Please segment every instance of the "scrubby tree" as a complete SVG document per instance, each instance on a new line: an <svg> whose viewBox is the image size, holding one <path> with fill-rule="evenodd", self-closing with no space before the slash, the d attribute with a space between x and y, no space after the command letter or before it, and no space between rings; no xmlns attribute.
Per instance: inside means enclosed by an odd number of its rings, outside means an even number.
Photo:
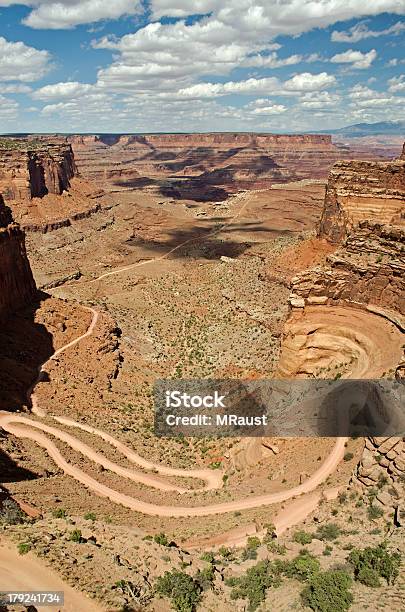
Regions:
<svg viewBox="0 0 405 612"><path fill-rule="evenodd" d="M375 547L367 547L363 549L355 549L351 551L348 560L353 567L354 571L355 579L369 586L380 586L380 578L384 578L388 584L394 583L399 574L399 570L401 563L401 556L398 552L390 553L385 542L384 542Z"/></svg>
<svg viewBox="0 0 405 612"><path fill-rule="evenodd" d="M172 572L165 572L165 574L157 579L155 586L156 592L171 599L173 609L179 612L194 612L201 598L202 586L189 575L174 569Z"/></svg>
<svg viewBox="0 0 405 612"><path fill-rule="evenodd" d="M343 612L349 609L353 601L353 596L350 590L352 580L346 572L338 570L331 570L323 572L316 573L310 578L308 584L303 591L301 595L303 603L316 612Z"/></svg>

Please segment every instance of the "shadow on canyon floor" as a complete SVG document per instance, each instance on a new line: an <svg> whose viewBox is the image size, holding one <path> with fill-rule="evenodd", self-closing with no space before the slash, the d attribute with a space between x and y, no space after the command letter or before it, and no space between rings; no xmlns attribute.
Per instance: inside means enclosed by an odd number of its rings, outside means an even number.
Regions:
<svg viewBox="0 0 405 612"><path fill-rule="evenodd" d="M35 321L36 313L41 303L50 297L45 293L38 291L37 302L17 312L2 323L0 330L0 410L4 410L14 412L19 410L23 411L27 405L27 392L30 386L37 376L38 368L54 353L53 337L43 324Z"/></svg>
<svg viewBox="0 0 405 612"><path fill-rule="evenodd" d="M136 247L142 246L150 250L155 250L159 253L179 247L169 256L175 258L190 258L203 257L209 259L218 259L222 256L236 257L242 254L258 241L252 239L252 234L261 234L265 240L272 239L285 235L295 235L296 231L285 228L272 228L257 221L247 221L237 222L227 225L223 225L224 219L219 217L205 220L199 220L199 224L192 227L169 229L165 231L164 238L159 240L135 234L125 242L125 246ZM211 234L216 230L222 234L222 238ZM236 234L235 239L231 238L232 234ZM242 238L245 234L246 239Z"/></svg>
<svg viewBox="0 0 405 612"><path fill-rule="evenodd" d="M39 476L30 470L21 467L5 452L0 449L0 481L2 484L20 481L29 480L34 480ZM1 431L0 433L0 444L2 438ZM0 497L1 499L1 492Z"/></svg>

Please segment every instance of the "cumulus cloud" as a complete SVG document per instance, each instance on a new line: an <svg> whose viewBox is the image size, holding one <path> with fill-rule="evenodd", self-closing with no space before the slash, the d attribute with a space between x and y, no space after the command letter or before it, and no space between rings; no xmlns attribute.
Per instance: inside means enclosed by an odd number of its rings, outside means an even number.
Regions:
<svg viewBox="0 0 405 612"><path fill-rule="evenodd" d="M390 78L388 82L389 86L389 91L392 92L405 92L405 75L400 75L397 77Z"/></svg>
<svg viewBox="0 0 405 612"><path fill-rule="evenodd" d="M308 55L295 54L282 59L274 52L267 55L257 55L246 58L241 65L245 67L277 68L302 63L312 63L318 61L323 61L320 55L315 53Z"/></svg>
<svg viewBox="0 0 405 612"><path fill-rule="evenodd" d="M217 97L230 94L249 95L264 95L268 94L289 96L290 95L296 95L302 92L321 90L335 83L335 77L324 72L317 74L306 73L298 74L283 83L274 77L252 78L242 81L230 81L223 83L201 83L182 89L178 92L179 96L193 98Z"/></svg>
<svg viewBox="0 0 405 612"><path fill-rule="evenodd" d="M370 67L372 63L377 57L377 53L375 49L373 49L367 53L362 53L361 51L349 49L345 52L338 54L334 55L331 59L331 63L342 63L351 64L351 67L355 69L366 69Z"/></svg>
<svg viewBox="0 0 405 612"><path fill-rule="evenodd" d="M18 104L17 102L6 97L0 94L0 118L6 120L13 119L17 116Z"/></svg>
<svg viewBox="0 0 405 612"><path fill-rule="evenodd" d="M284 105L276 104L272 104L268 106L262 106L255 108L252 112L253 114L258 115L277 115L283 113L287 111L287 109Z"/></svg>
<svg viewBox="0 0 405 612"><path fill-rule="evenodd" d="M33 92L31 96L35 99L46 101L76 98L84 95L92 91L94 86L87 84L76 82L62 82L45 86Z"/></svg>
<svg viewBox="0 0 405 612"><path fill-rule="evenodd" d="M37 80L43 77L50 69L50 54L44 50L38 50L32 47L26 45L22 42L9 42L4 37L0 37L0 81L19 81L28 82Z"/></svg>
<svg viewBox="0 0 405 612"><path fill-rule="evenodd" d="M10 6L16 4L20 4L31 7L32 11L28 15L23 21L24 25L37 29L69 29L81 24L91 23L106 19L116 19L127 14L135 14L141 10L141 4L140 0L114 0L109 2L101 0L0 0L0 6Z"/></svg>
<svg viewBox="0 0 405 612"><path fill-rule="evenodd" d="M331 35L331 40L334 42L355 43L365 39L389 35L398 35L404 31L405 31L405 23L399 21L389 27L383 30L374 31L369 29L367 25L363 22L355 25L347 31L333 31Z"/></svg>

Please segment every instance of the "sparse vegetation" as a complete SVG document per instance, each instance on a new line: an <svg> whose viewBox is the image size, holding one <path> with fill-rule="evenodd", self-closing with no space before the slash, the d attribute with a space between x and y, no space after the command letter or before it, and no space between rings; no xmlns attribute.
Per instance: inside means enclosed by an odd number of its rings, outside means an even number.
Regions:
<svg viewBox="0 0 405 612"><path fill-rule="evenodd" d="M348 558L349 563L353 566L355 579L367 586L374 587L380 586L380 578L384 578L388 584L394 583L399 574L399 570L401 563L401 555L397 552L390 553L387 548L387 544L384 542L373 548L371 547L352 550Z"/></svg>
<svg viewBox="0 0 405 612"><path fill-rule="evenodd" d="M353 596L350 590L352 579L346 572L338 570L328 570L330 571L320 572L310 576L309 583L302 592L302 602L316 612L342 612L349 609L353 601Z"/></svg>
<svg viewBox="0 0 405 612"><path fill-rule="evenodd" d="M313 539L313 535L308 532L301 530L294 533L293 538L294 541L302 545L310 544L311 543Z"/></svg>
<svg viewBox="0 0 405 612"><path fill-rule="evenodd" d="M201 598L202 588L199 583L186 573L174 570L171 572L167 572L162 576L158 578L155 585L155 589L157 593L170 599L173 607L178 612L194 612Z"/></svg>

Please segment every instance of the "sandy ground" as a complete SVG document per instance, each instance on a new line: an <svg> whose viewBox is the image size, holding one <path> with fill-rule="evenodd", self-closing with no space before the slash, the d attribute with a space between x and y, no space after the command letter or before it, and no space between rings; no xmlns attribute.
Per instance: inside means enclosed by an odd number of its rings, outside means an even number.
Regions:
<svg viewBox="0 0 405 612"><path fill-rule="evenodd" d="M29 553L25 556L21 556L13 549L6 544L0 542L0 590L13 590L28 591L32 590L41 591L63 591L65 604L60 608L38 607L38 612L50 612L48 610L68 612L101 612L102 608L86 598L85 596L73 589L60 579L58 575L49 568L42 564L39 560Z"/></svg>

